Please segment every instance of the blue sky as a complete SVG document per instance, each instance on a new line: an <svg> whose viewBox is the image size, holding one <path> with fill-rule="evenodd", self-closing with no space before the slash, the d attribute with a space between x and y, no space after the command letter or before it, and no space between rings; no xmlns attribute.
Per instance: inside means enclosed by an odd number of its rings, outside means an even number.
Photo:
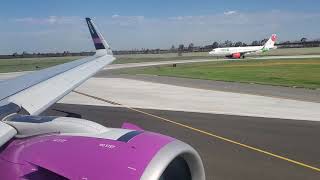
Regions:
<svg viewBox="0 0 320 180"><path fill-rule="evenodd" d="M0 22L0 54L7 54L24 51L35 52L53 52L67 50L72 51L93 50L90 38L82 18L89 16L93 18L114 49L153 48L165 48L182 43L188 44L192 42L198 45L210 44L214 41L220 41L229 40L250 42L256 39L263 39L276 32L281 40L290 40L299 39L303 36L310 38L320 38L320 0L270 0L266 1L252 0L196 0L145 0L129 1L119 0L115 1L97 0L84 1L74 0L61 0L49 1L33 0L23 1L19 0L1 1Z"/></svg>

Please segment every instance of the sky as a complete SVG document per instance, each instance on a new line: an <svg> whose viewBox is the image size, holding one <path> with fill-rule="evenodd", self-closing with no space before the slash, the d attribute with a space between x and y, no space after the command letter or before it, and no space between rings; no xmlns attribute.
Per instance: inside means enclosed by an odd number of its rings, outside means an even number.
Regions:
<svg viewBox="0 0 320 180"><path fill-rule="evenodd" d="M115 1L99 0L82 1L76 0L56 0L52 1L34 0L23 1L19 0L5 0L1 2L0 21L0 54L11 54L15 52L21 53L22 51L33 52L56 52L67 51L76 52L94 50L84 18L91 17L113 49L117 50L151 48L169 48L173 45L177 46L182 43L186 45L193 43L197 45L204 45L211 44L215 41L222 42L226 40L250 42L267 38L274 32L278 35L279 41L298 40L304 37L311 39L320 39L320 0L218 0L135 0L119 0Z"/></svg>

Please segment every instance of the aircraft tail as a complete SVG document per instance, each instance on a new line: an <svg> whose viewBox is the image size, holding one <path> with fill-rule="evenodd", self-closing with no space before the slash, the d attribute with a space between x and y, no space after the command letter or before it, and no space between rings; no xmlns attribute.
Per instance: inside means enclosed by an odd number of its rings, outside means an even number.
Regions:
<svg viewBox="0 0 320 180"><path fill-rule="evenodd" d="M268 49L272 49L276 46L274 46L277 39L277 35L276 34L272 34L268 41L265 43L264 48Z"/></svg>
<svg viewBox="0 0 320 180"><path fill-rule="evenodd" d="M98 52L106 52L108 54L112 54L111 48L110 47L103 37L101 33L99 32L97 28L92 21L91 18L86 18L86 22L87 22L90 33L96 50Z"/></svg>

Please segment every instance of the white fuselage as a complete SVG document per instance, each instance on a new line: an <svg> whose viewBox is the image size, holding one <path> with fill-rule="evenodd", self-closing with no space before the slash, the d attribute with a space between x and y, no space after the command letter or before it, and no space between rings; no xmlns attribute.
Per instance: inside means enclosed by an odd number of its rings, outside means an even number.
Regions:
<svg viewBox="0 0 320 180"><path fill-rule="evenodd" d="M220 48L216 48L209 52L210 55L219 56L227 56L232 55L236 53L257 53L262 52L264 46L250 46L248 47L234 47Z"/></svg>
<svg viewBox="0 0 320 180"><path fill-rule="evenodd" d="M271 49L275 49L278 47L274 46L277 38L276 34L272 34L268 41L262 46L257 46L239 47L232 47L220 48L216 48L209 52L209 55L216 56L225 56L229 58L243 58L248 54L259 53L268 51Z"/></svg>

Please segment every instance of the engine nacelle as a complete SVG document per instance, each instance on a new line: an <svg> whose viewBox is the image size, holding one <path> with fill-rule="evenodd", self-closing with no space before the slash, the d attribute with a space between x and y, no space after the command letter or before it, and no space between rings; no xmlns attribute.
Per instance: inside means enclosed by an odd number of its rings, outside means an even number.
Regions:
<svg viewBox="0 0 320 180"><path fill-rule="evenodd" d="M93 122L81 119L62 117L51 117L23 116L17 115L4 122L17 130L17 138L8 142L0 153L0 179L13 179L22 178L31 179L36 176L39 179L93 179L97 180L101 179L146 180L174 180L178 179L191 180L205 180L205 175L204 168L199 154L189 145L180 141L167 136L141 130L137 126L132 129L108 128Z"/></svg>
<svg viewBox="0 0 320 180"><path fill-rule="evenodd" d="M232 58L237 59L241 58L241 54L239 53L234 53L233 55L232 53Z"/></svg>
<svg viewBox="0 0 320 180"><path fill-rule="evenodd" d="M241 56L243 55L240 53L234 53L230 55L225 56L228 58L237 59L238 59L245 56Z"/></svg>

